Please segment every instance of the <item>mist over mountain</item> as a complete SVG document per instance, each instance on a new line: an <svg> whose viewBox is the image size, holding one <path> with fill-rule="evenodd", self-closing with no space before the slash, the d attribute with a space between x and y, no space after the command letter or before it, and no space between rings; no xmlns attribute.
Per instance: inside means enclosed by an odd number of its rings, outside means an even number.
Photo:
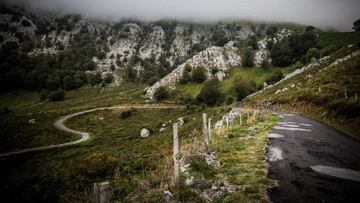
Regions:
<svg viewBox="0 0 360 203"><path fill-rule="evenodd" d="M356 0L319 0L315 1L307 0L298 1L294 0L228 0L221 1L211 0L185 0L181 1L169 0L109 0L105 1L95 0L89 0L85 1L79 0L39 0L35 1L27 0L4 0L6 4L22 6L32 11L52 12L60 14L80 14L88 17L92 17L110 20L116 20L124 18L132 18L144 21L154 21L164 19L187 20L199 22L209 22L224 20L246 20L270 22L289 22L314 26L322 28L331 28L346 31L351 30L353 21L360 17L358 11L360 7L360 1Z"/></svg>

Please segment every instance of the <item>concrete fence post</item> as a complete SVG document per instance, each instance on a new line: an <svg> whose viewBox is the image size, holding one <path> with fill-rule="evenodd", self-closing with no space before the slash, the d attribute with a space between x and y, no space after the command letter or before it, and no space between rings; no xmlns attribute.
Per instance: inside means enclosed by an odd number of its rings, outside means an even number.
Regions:
<svg viewBox="0 0 360 203"><path fill-rule="evenodd" d="M178 125L179 124L175 123L173 125L173 152L174 170L174 182L177 183L178 183L179 177L179 162L180 158L179 149L179 144L178 129Z"/></svg>
<svg viewBox="0 0 360 203"><path fill-rule="evenodd" d="M347 92L345 90L345 98L347 101L348 97Z"/></svg>
<svg viewBox="0 0 360 203"><path fill-rule="evenodd" d="M108 193L109 187L109 183L107 180L106 182L98 183L94 183L94 203L109 203L109 198Z"/></svg>
<svg viewBox="0 0 360 203"><path fill-rule="evenodd" d="M230 126L229 125L229 119L230 118L226 117L226 127Z"/></svg>
<svg viewBox="0 0 360 203"><path fill-rule="evenodd" d="M357 101L357 93L355 93L355 101Z"/></svg>
<svg viewBox="0 0 360 203"><path fill-rule="evenodd" d="M207 113L203 113L203 130L204 142L204 146L205 152L208 152L209 150L209 139L208 134L209 136L208 132L207 121L208 123L207 118Z"/></svg>

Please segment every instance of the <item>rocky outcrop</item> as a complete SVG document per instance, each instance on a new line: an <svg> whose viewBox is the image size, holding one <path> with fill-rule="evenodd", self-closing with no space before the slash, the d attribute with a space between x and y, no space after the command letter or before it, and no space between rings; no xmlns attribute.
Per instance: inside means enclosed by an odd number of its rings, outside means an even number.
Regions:
<svg viewBox="0 0 360 203"><path fill-rule="evenodd" d="M162 86L165 86L171 89L174 89L176 84L182 76L184 69L185 65L188 64L193 68L199 66L203 66L205 69L207 78L212 78L213 76L211 72L212 67L217 67L219 71L215 75L219 80L223 80L227 73L230 67L237 66L241 65L241 58L238 52L238 49L233 46L233 42L229 42L228 44L223 47L218 47L214 46L207 49L195 55L184 63L180 65L174 70L169 74L156 83L152 86L146 89L146 94L149 98L153 99L153 95L158 88Z"/></svg>
<svg viewBox="0 0 360 203"><path fill-rule="evenodd" d="M150 58L155 55L155 59L159 59L160 56L162 52L162 46L164 45L165 41L165 33L161 26L155 26L154 28L153 26L153 31L143 45L143 46L140 47L139 52L141 58L143 59Z"/></svg>

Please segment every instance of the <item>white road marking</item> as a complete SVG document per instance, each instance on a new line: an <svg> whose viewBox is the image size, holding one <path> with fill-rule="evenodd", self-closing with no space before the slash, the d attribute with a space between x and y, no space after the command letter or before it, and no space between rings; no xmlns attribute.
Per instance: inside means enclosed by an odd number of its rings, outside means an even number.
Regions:
<svg viewBox="0 0 360 203"><path fill-rule="evenodd" d="M274 129L281 130L297 131L302 131L311 132L311 130L307 129L300 128L286 127L278 126L274 126Z"/></svg>
<svg viewBox="0 0 360 203"><path fill-rule="evenodd" d="M269 133L268 136L268 138L282 138L286 136L276 133Z"/></svg>
<svg viewBox="0 0 360 203"><path fill-rule="evenodd" d="M299 125L287 124L283 124L283 126L288 127L299 128L300 126Z"/></svg>
<svg viewBox="0 0 360 203"><path fill-rule="evenodd" d="M309 124L300 123L300 125L305 126L311 127L313 125Z"/></svg>
<svg viewBox="0 0 360 203"><path fill-rule="evenodd" d="M344 179L351 180L355 181L360 182L360 171L356 171L344 168L340 168L322 165L317 165L315 166L311 166L310 168L319 173L321 173L327 175Z"/></svg>
<svg viewBox="0 0 360 203"><path fill-rule="evenodd" d="M288 116L291 117L296 115L293 114L281 114L284 116Z"/></svg>
<svg viewBox="0 0 360 203"><path fill-rule="evenodd" d="M270 145L269 150L268 157L267 157L270 162L274 162L280 160L284 159L283 158L282 154L282 150L280 148L276 147L271 147Z"/></svg>

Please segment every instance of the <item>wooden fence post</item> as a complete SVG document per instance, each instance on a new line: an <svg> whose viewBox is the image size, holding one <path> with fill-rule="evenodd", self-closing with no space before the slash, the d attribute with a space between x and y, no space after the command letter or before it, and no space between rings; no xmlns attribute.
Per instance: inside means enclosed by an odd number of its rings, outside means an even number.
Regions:
<svg viewBox="0 0 360 203"><path fill-rule="evenodd" d="M203 113L203 128L204 144L204 148L206 153L209 152L209 139L208 135L207 120L207 113Z"/></svg>
<svg viewBox="0 0 360 203"><path fill-rule="evenodd" d="M178 125L179 124L175 123L173 125L173 152L174 170L174 180L175 184L178 183L179 177L179 161L180 157L179 150L179 146L178 129Z"/></svg>

